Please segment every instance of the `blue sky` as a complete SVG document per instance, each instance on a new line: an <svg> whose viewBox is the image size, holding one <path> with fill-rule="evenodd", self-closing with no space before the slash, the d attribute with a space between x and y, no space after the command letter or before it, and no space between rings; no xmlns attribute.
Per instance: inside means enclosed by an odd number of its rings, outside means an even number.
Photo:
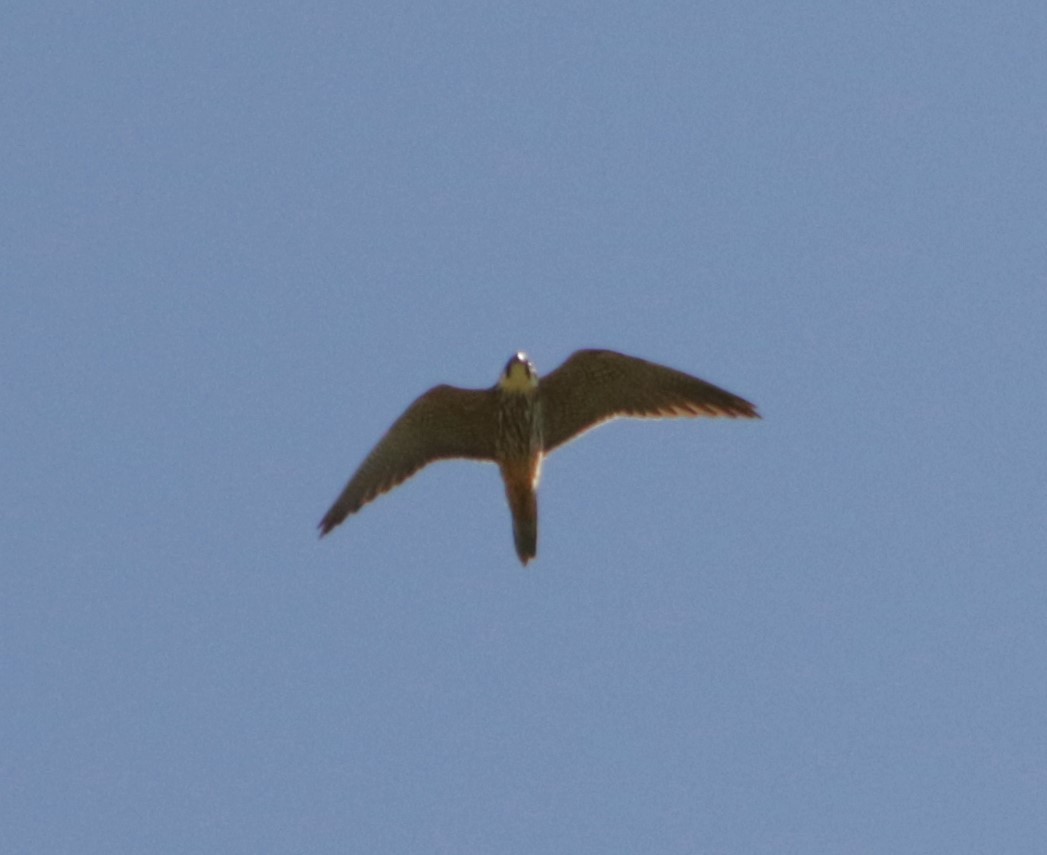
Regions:
<svg viewBox="0 0 1047 855"><path fill-rule="evenodd" d="M1 849L6 852L767 853L1040 852L1047 835L1047 468L1043 455L1047 365L1047 11L1042 4L216 3L157 6L8 3L0 30L0 258L0 477ZM610 347L687 370L758 403L764 421L615 422L556 453L544 467L538 561L521 569L495 468L438 463L318 542L314 526L355 467L409 400L438 382L487 387L518 348L546 372L583 346Z"/></svg>

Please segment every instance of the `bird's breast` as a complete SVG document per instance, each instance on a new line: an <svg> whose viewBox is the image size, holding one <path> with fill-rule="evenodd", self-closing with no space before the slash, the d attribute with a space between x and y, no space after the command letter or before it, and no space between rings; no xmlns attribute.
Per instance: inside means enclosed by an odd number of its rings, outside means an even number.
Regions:
<svg viewBox="0 0 1047 855"><path fill-rule="evenodd" d="M499 402L498 436L496 442L499 459L505 461L534 460L540 457L543 446L540 404L536 395L532 393L508 392L501 394Z"/></svg>

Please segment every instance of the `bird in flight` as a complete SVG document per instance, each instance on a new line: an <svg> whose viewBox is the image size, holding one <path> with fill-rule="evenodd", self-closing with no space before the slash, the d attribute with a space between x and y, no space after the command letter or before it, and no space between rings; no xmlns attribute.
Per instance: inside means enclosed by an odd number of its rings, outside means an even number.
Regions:
<svg viewBox="0 0 1047 855"><path fill-rule="evenodd" d="M559 368L540 380L532 362L520 351L509 360L494 387L476 390L439 384L414 400L367 456L319 524L321 538L373 499L397 486L427 464L441 459L462 458L496 463L500 469L512 518L515 549L524 566L537 554L537 490L543 457L581 434L609 420L620 417L647 418L699 417L760 418L753 404L703 380L659 364L607 350L580 350L571 355Z"/></svg>

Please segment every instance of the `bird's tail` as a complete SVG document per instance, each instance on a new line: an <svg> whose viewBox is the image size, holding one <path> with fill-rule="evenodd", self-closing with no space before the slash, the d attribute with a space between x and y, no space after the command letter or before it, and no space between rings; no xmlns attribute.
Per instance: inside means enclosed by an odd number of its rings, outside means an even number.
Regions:
<svg viewBox="0 0 1047 855"><path fill-rule="evenodd" d="M528 561L536 556L537 548L538 519L537 512L537 497L534 489L527 485L507 487L507 496L512 516L515 547L522 564L526 565Z"/></svg>

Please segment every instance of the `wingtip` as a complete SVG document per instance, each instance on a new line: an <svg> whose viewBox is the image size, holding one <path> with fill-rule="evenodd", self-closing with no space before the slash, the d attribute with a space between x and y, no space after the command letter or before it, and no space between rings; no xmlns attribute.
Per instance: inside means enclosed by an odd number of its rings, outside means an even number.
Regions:
<svg viewBox="0 0 1047 855"><path fill-rule="evenodd" d="M736 400L732 402L733 406L729 414L733 417L737 417L757 419L761 419L762 417L756 405L745 399L735 396Z"/></svg>

